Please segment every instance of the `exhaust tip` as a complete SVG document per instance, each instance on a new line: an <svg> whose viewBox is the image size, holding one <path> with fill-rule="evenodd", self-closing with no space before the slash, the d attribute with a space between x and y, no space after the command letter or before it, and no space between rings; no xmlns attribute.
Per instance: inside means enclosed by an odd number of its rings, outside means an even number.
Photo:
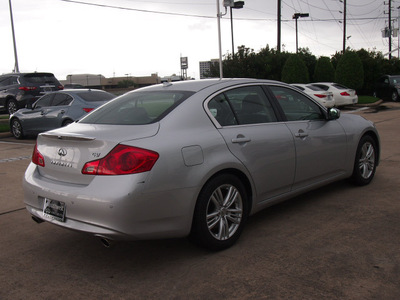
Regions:
<svg viewBox="0 0 400 300"><path fill-rule="evenodd" d="M33 215L31 217L33 221L34 221L38 224L42 223L45 221Z"/></svg>
<svg viewBox="0 0 400 300"><path fill-rule="evenodd" d="M114 243L113 241L103 237L102 238L101 236L100 241L104 247L109 248L113 247Z"/></svg>

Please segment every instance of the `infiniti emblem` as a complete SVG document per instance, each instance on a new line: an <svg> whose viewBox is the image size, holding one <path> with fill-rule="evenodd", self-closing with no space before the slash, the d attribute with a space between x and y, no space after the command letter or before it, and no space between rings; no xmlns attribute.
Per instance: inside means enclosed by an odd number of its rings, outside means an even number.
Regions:
<svg viewBox="0 0 400 300"><path fill-rule="evenodd" d="M63 148L60 148L58 151L58 155L61 156L66 156L67 154L67 150Z"/></svg>

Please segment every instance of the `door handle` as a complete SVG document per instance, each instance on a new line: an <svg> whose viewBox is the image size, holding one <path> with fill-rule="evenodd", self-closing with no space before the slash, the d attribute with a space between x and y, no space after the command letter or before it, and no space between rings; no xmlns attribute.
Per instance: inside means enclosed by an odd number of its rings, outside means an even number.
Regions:
<svg viewBox="0 0 400 300"><path fill-rule="evenodd" d="M298 132L298 133L295 134L295 137L302 138L308 137L308 133L304 132L301 128Z"/></svg>
<svg viewBox="0 0 400 300"><path fill-rule="evenodd" d="M241 144L246 143L251 141L251 139L246 137L242 135L238 135L237 137L232 139L232 143L237 143Z"/></svg>
<svg viewBox="0 0 400 300"><path fill-rule="evenodd" d="M65 112L66 111L62 110L61 109L60 114L64 114Z"/></svg>
<svg viewBox="0 0 400 300"><path fill-rule="evenodd" d="M44 110L42 110L41 113L41 115L46 115L47 112Z"/></svg>

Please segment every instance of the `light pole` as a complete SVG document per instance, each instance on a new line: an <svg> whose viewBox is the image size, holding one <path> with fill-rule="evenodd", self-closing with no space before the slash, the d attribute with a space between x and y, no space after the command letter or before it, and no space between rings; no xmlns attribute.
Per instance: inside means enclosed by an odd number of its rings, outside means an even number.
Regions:
<svg viewBox="0 0 400 300"><path fill-rule="evenodd" d="M297 22L298 18L309 17L309 13L295 13L292 18L293 19L295 19L296 35L296 55L298 52L298 26Z"/></svg>
<svg viewBox="0 0 400 300"><path fill-rule="evenodd" d="M12 9L11 0L9 0L10 17L11 21L12 34L13 38L14 51L15 61L14 72L19 72L18 60L17 53L16 45L15 34L14 28L13 19Z"/></svg>
<svg viewBox="0 0 400 300"><path fill-rule="evenodd" d="M233 26L233 18L232 9L239 9L243 8L244 4L244 1L236 1L233 6L230 6L230 13L231 25L231 29L232 47L232 58L234 58L234 52L235 54L234 47L234 43Z"/></svg>

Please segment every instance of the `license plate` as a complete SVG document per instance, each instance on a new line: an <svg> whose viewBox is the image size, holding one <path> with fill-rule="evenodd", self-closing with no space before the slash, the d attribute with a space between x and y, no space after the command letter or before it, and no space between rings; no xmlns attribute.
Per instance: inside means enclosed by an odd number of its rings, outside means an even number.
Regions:
<svg viewBox="0 0 400 300"><path fill-rule="evenodd" d="M52 219L59 220L57 221L64 222L65 220L65 209L66 211L65 203L60 201L53 200L45 198L44 201L43 213L45 217Z"/></svg>

